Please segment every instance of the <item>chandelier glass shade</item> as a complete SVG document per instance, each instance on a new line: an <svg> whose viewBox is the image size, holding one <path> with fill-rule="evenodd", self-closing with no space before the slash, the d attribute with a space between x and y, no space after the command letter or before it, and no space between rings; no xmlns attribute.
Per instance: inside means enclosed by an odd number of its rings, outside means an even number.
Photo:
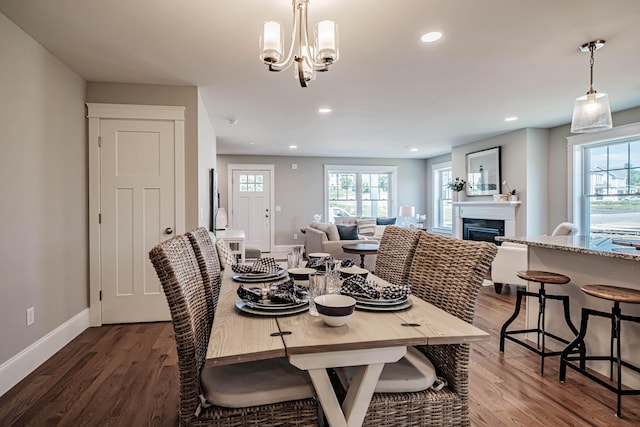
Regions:
<svg viewBox="0 0 640 427"><path fill-rule="evenodd" d="M283 30L280 23L272 21L265 22L262 36L260 40L260 59L269 67L269 71L280 71L288 68L295 63L295 77L300 83L302 87L307 87L307 82L315 79L316 71L328 71L329 66L338 60L338 29L336 24L332 21L325 20L320 22L316 25L313 39L309 41L307 12L309 0L293 0L293 27L290 47L286 56L284 56Z"/></svg>
<svg viewBox="0 0 640 427"><path fill-rule="evenodd" d="M600 131L612 128L612 119L608 95L604 93L597 93L593 87L593 77L594 51L604 46L605 40L595 40L581 46L580 50L584 52L590 52L590 88L586 95L581 96L576 99L572 116L571 133L587 133Z"/></svg>

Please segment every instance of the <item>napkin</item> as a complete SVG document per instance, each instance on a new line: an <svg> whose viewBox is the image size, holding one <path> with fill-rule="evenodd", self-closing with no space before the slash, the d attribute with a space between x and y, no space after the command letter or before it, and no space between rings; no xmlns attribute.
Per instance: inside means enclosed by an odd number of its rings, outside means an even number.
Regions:
<svg viewBox="0 0 640 427"><path fill-rule="evenodd" d="M257 287L253 287L249 288L245 287L242 283L237 290L237 294L241 299L250 301L254 302L258 302L262 300L262 292L261 288Z"/></svg>
<svg viewBox="0 0 640 427"><path fill-rule="evenodd" d="M355 261L351 259L345 259L341 261L341 265L340 266L345 268L354 266L355 265Z"/></svg>
<svg viewBox="0 0 640 427"><path fill-rule="evenodd" d="M300 303L304 299L308 298L308 294L307 289L294 283L293 279L290 279L277 285L270 286L266 296L273 302L280 303Z"/></svg>
<svg viewBox="0 0 640 427"><path fill-rule="evenodd" d="M380 287L374 281L368 280L359 275L352 275L343 282L340 292L341 294L368 299L387 299L392 300L405 298L409 296L410 292L410 287L390 284L388 286Z"/></svg>
<svg viewBox="0 0 640 427"><path fill-rule="evenodd" d="M236 273L270 273L275 274L278 269L278 265L274 258L269 257L265 258L261 258L255 261L252 266L246 265L232 265L232 271Z"/></svg>
<svg viewBox="0 0 640 427"><path fill-rule="evenodd" d="M313 268L320 271L325 271L326 267L326 263L329 259L333 259L330 257L325 257L323 258L310 258L307 263L306 267L309 268Z"/></svg>

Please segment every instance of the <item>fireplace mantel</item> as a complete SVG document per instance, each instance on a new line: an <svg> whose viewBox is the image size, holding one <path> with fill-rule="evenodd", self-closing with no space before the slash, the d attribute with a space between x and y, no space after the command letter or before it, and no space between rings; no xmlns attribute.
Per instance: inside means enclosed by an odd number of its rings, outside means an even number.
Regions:
<svg viewBox="0 0 640 427"><path fill-rule="evenodd" d="M462 202L453 202L453 213L452 228L453 236L462 240L462 219L466 218L487 219L504 220L505 226L504 232L506 236L514 236L516 232L516 209L521 205L520 201L466 201Z"/></svg>

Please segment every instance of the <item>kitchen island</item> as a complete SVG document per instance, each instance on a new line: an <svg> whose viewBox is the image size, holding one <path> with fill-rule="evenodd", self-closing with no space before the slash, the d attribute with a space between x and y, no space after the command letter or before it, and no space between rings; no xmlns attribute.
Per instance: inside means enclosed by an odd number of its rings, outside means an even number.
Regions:
<svg viewBox="0 0 640 427"><path fill-rule="evenodd" d="M581 291L581 286L589 284L603 284L640 289L640 251L631 246L617 244L610 238L586 236L528 236L526 237L499 237L495 240L524 244L528 246L528 268L532 270L543 270L567 275L572 279L569 284L561 286L547 285L546 289L549 294L567 295L570 297L571 319L576 326L580 325L581 311L583 306L610 313L612 306L611 302L589 296ZM600 318L590 318L586 338L587 354L609 355L610 331L610 320ZM640 364L640 325L623 321L621 328L622 358L636 365ZM546 313L546 326L548 331L569 340L573 339L573 334L565 324L561 302L548 299ZM536 298L527 298L527 329L535 325L537 320L538 302ZM623 383L634 388L640 388L640 375L624 368L623 373ZM640 317L640 305L621 303L622 314ZM589 361L588 367L608 376L609 364L603 361ZM562 348L561 344L548 339L547 347L554 350ZM532 292L538 292L538 285L530 282L527 289ZM571 381L575 374L569 371L566 380ZM528 340L536 341L535 334L529 334ZM505 357L509 357L509 347L508 343L505 350Z"/></svg>

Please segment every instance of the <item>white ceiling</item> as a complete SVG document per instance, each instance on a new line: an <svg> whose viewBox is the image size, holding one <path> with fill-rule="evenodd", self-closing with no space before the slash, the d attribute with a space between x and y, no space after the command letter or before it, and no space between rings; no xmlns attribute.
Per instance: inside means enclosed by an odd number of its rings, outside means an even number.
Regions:
<svg viewBox="0 0 640 427"><path fill-rule="evenodd" d="M640 106L640 0L310 0L309 26L327 18L338 22L340 35L340 60L307 87L302 89L290 70L270 74L258 58L258 40L264 20L276 20L285 24L285 35L290 32L292 13L289 0L0 0L0 10L86 80L96 81L199 86L218 137L218 154L251 154L423 158L449 152L452 147L524 127L551 127L570 122L574 99L588 91L588 54L577 51L580 44L600 37L608 42L596 55L594 88L609 94L613 112ZM418 41L423 32L441 30L445 35L438 43L424 44ZM322 116L316 112L321 105L333 108L333 114ZM507 116L519 116L519 121L504 123ZM297 144L298 150L291 151L288 144ZM237 125L229 125L229 119L238 119ZM419 148L414 154L407 148Z"/></svg>

